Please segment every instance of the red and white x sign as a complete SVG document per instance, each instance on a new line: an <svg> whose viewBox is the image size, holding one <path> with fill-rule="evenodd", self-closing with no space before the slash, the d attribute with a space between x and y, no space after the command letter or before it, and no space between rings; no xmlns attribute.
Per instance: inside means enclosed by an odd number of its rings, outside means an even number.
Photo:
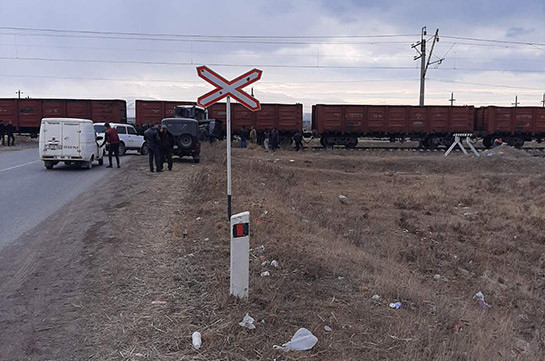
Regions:
<svg viewBox="0 0 545 361"><path fill-rule="evenodd" d="M231 96L252 111L256 111L260 109L260 104L258 100L242 90L242 88L257 81L261 78L262 71L258 69L254 69L230 81L227 80L220 75L216 73L206 66L197 67L198 76L217 88L198 98L197 103L203 107L207 107L228 96Z"/></svg>

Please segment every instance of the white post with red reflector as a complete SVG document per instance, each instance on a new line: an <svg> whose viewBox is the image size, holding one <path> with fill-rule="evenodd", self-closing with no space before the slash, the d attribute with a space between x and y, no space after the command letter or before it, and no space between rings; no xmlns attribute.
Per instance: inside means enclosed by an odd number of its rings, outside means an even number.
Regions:
<svg viewBox="0 0 545 361"><path fill-rule="evenodd" d="M231 216L230 225L231 236L230 251L230 294L241 299L247 299L249 294L249 262L250 218L250 213L247 211Z"/></svg>

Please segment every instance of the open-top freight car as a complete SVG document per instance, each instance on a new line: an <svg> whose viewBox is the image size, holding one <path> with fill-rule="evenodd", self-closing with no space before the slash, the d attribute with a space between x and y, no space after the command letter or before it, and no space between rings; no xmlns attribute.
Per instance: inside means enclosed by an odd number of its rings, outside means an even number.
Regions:
<svg viewBox="0 0 545 361"><path fill-rule="evenodd" d="M15 126L17 131L23 133L38 134L42 118L76 118L91 119L96 122L127 123L126 102L123 100L93 100L71 99L19 99L15 98L7 99L0 99L0 118L6 125L9 121Z"/></svg>
<svg viewBox="0 0 545 361"><path fill-rule="evenodd" d="M161 124L162 119L175 117L174 110L175 107L181 105L195 105L195 102L187 101L172 101L150 100L135 100L136 115L135 124L139 126L150 124Z"/></svg>
<svg viewBox="0 0 545 361"><path fill-rule="evenodd" d="M321 145L326 146L343 145L347 147L356 147L359 137L387 138L393 141L397 139L404 141L407 137L413 140L420 140L423 147L449 146L453 141L453 133L474 133L475 113L473 106L410 106L398 105L394 106L386 105L326 105L320 104L312 106L312 128L314 133L321 136Z"/></svg>
<svg viewBox="0 0 545 361"><path fill-rule="evenodd" d="M476 134L483 138L483 145L488 148L491 147L492 143L495 138L500 138L508 144L519 148L523 146L525 141L537 140L540 143L545 137L545 108L541 107L509 107L488 106L476 109Z"/></svg>

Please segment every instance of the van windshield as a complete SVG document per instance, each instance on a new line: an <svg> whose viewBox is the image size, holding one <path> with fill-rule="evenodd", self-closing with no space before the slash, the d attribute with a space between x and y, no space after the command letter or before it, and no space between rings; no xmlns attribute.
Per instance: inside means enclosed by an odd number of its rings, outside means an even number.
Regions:
<svg viewBox="0 0 545 361"><path fill-rule="evenodd" d="M104 133L105 131L105 126L103 125L96 124L95 123L94 128L97 134L98 133Z"/></svg>

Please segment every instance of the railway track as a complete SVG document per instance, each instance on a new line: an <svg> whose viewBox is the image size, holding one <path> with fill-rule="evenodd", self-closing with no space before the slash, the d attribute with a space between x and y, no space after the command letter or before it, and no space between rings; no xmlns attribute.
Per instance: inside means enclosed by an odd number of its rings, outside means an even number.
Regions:
<svg viewBox="0 0 545 361"><path fill-rule="evenodd" d="M326 148L320 146L312 147L308 147L313 151L342 150L361 152L403 152L426 153L446 153L446 148L427 149L419 147L397 147L365 146L361 146L353 148L338 147ZM545 157L545 147L525 147L520 149L520 150L528 153L533 156L540 157ZM492 151L492 149L487 149L483 147L475 147L478 152L484 154L488 151ZM457 153L463 153L459 148L455 148L452 152ZM466 148L469 154L471 151Z"/></svg>

